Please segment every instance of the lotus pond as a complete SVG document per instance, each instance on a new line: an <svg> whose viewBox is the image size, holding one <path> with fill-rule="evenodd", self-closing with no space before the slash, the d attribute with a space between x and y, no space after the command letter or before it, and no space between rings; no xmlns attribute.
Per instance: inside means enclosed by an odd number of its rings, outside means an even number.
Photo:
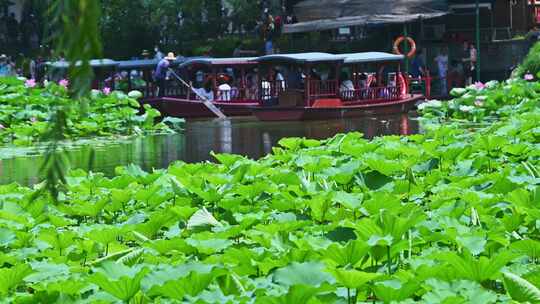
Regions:
<svg viewBox="0 0 540 304"><path fill-rule="evenodd" d="M357 119L305 122L260 122L253 118L236 118L229 120L200 120L186 121L181 132L170 134L161 134L110 139L79 140L66 145L66 153L70 159L71 167L88 170L90 165L93 171L101 172L110 177L114 176L116 166L135 164L147 171L166 168L175 161L182 160L190 163L210 160L214 160L209 152L241 154L256 159L269 154L280 139L293 136L320 139L328 138L340 133L355 131L362 132L366 138L387 134L418 134L418 121L414 115L396 115L381 117L365 117ZM0 184L15 182L25 185L32 185L41 182L40 168L44 158L44 146L38 145L34 147L16 147L0 148Z"/></svg>
<svg viewBox="0 0 540 304"><path fill-rule="evenodd" d="M540 302L540 174L538 167L540 156L540 84L517 81L486 87L472 87L462 91L454 102L476 102L469 96L485 96L484 103L509 103L487 127L471 130L449 118L476 120L479 115L457 117L455 108L433 102L421 111L433 120L424 121L422 135L376 137L370 140L355 132L337 135L325 140L298 138L281 139L270 155L255 160L234 154L213 154L215 162L187 163L179 160L165 169L146 171L135 165L118 167L113 176L78 169L70 172L57 201L40 191L41 185L26 187L15 184L0 186L0 301L7 303L210 303L495 303ZM511 100L493 97L507 95L513 94Z"/></svg>

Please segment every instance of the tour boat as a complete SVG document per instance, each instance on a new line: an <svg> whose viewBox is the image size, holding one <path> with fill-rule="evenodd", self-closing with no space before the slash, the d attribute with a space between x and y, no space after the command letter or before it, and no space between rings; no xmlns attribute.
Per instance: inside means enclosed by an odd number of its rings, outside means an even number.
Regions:
<svg viewBox="0 0 540 304"><path fill-rule="evenodd" d="M139 103L150 105L158 110L165 116L188 118L196 118L255 115L259 120L297 120L342 118L368 114L389 114L409 111L424 96L410 93L410 79L401 70L401 64L404 60L405 56L379 52L336 54L310 52L306 53L269 55L260 57L236 58L213 58L205 57L179 58L171 63L168 80L164 92L158 95L158 89L152 75L159 61L153 59L147 60L123 61L101 60L90 62L97 75L92 88L100 89L106 87L125 91L138 90L144 94ZM66 73L67 63L63 62L50 66Z"/></svg>
<svg viewBox="0 0 540 304"><path fill-rule="evenodd" d="M257 63L253 58L216 58L201 57L187 59L176 67L170 72L168 84L163 96L158 96L156 86L150 81L146 81L146 85L143 90L142 104L148 104L157 109L165 116L192 118L215 117L214 113L206 105L201 98L205 98L196 92L201 92L206 83L210 85L211 97L207 99L226 116L246 116L251 115L251 108L260 105L257 93L257 84L255 79ZM220 79L224 79L227 83L227 89L223 89L219 84ZM189 86L183 84L180 80L187 82Z"/></svg>
<svg viewBox="0 0 540 304"><path fill-rule="evenodd" d="M401 73L401 66L404 56L378 52L359 53L335 55L324 53L310 53L267 55L256 59L261 70L271 70L276 67L288 74L284 78L285 86L281 83L271 83L266 89L261 85L261 93L262 105L250 108L257 118L264 121L297 120L330 119L359 116L369 114L389 114L409 111L424 96L409 93L408 77ZM316 68L320 69L323 75L318 75ZM346 79L340 79L344 73Z"/></svg>

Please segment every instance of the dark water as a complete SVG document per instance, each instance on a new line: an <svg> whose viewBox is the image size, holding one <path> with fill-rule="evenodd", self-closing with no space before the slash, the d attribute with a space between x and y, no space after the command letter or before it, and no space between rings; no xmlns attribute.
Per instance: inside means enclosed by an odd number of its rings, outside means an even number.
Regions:
<svg viewBox="0 0 540 304"><path fill-rule="evenodd" d="M88 169L90 154L88 146L92 146L94 152L93 171L102 172L109 176L113 175L116 167L133 163L140 166L145 170L165 168L171 163L178 160L193 162L211 160L210 152L240 154L256 159L269 154L278 141L285 137L305 137L315 139L325 139L339 133L358 131L364 133L366 139L381 135L397 134L406 135L418 133L418 123L414 118L404 115L373 117L364 117L340 120L297 122L260 122L252 118L237 118L229 120L198 120L186 122L185 131L181 134L148 136L98 144L90 141L87 145L79 143L67 153L73 168ZM34 149L0 149L0 184L15 182L27 185L38 183L41 179L39 170L44 157Z"/></svg>

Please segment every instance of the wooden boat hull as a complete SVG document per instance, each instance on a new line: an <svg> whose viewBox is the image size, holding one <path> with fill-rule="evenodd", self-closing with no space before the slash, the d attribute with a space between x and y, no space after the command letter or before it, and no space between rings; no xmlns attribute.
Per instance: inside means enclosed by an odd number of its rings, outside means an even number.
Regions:
<svg viewBox="0 0 540 304"><path fill-rule="evenodd" d="M425 98L421 95L414 95L405 99L394 101L389 101L377 103L355 104L332 107L252 107L253 114L260 120L265 121L309 120L337 119L369 115L380 115L402 113L407 112L415 107L415 103Z"/></svg>
<svg viewBox="0 0 540 304"><path fill-rule="evenodd" d="M186 118L210 118L215 117L215 114L206 107L202 102L178 98L164 97L165 98L151 99L143 101L142 104L148 104L159 111L160 111L163 116ZM247 116L252 115L252 108L258 106L259 104L255 102L214 102L214 105L220 109L226 116Z"/></svg>

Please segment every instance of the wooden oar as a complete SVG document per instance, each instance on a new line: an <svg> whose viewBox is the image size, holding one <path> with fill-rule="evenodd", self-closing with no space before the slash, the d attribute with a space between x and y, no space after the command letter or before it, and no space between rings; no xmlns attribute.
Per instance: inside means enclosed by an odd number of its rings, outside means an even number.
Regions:
<svg viewBox="0 0 540 304"><path fill-rule="evenodd" d="M184 85L188 87L195 94L199 97L204 105L219 118L223 119L227 118L225 114L210 101L204 96L199 93L196 89L185 81L179 76L173 70L169 68L169 72L178 80Z"/></svg>

